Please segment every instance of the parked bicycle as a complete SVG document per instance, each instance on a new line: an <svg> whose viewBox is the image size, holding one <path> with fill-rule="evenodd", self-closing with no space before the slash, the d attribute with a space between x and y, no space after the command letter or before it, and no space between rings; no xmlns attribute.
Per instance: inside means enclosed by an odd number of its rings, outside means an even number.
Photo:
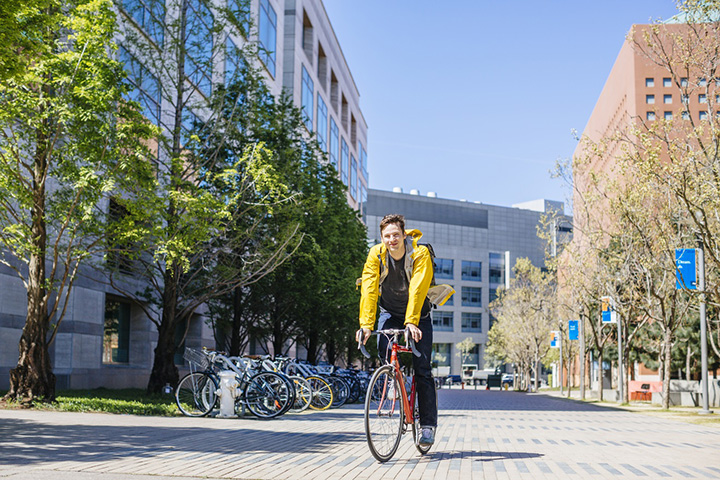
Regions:
<svg viewBox="0 0 720 480"><path fill-rule="evenodd" d="M237 381L236 396L236 408L244 406L258 418L273 418L286 412L295 403L295 390L293 384L285 376L275 372L262 370L259 365L253 364L238 357L227 357L219 352L186 348L183 356L191 364L191 372L181 379L175 391L176 405L185 416L199 417L206 416L215 408L218 401L219 378L218 371L223 370L232 370Z"/></svg>
<svg viewBox="0 0 720 480"><path fill-rule="evenodd" d="M431 447L419 445L420 433L420 425L415 376L410 381L410 394L406 389L406 377L400 364L398 353L411 353L419 357L420 353L416 348L411 336L407 330L395 329L373 331L370 335L385 335L388 340L388 348L392 350L390 360L375 371L368 385L365 399L364 418L366 436L369 448L373 456L380 462L385 462L391 459L397 450L402 436L409 428L412 432L415 446L422 456L426 454ZM358 347L366 358L371 358L363 343L359 342ZM405 346L399 344L400 335L404 336Z"/></svg>

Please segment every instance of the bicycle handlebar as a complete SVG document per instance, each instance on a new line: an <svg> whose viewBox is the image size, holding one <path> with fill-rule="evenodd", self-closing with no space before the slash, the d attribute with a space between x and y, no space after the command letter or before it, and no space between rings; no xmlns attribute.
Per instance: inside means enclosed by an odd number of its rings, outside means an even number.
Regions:
<svg viewBox="0 0 720 480"><path fill-rule="evenodd" d="M413 354L418 357L421 357L421 353L416 349L414 340L413 340L412 336L407 328L403 329L388 329L373 331L370 334L370 336L380 334L391 335L396 336L402 334L405 336L407 346L408 344ZM358 347L363 355L367 358L371 358L371 355L367 351L363 342L359 340ZM362 332L362 329L358 330Z"/></svg>

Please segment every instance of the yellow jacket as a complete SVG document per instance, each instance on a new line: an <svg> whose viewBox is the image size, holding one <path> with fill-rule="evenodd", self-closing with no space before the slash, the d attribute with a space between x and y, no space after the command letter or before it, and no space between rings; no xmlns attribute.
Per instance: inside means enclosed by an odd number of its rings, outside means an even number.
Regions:
<svg viewBox="0 0 720 480"><path fill-rule="evenodd" d="M422 235L418 229L406 230L405 249L405 261L404 270L409 280L408 301L404 323L418 325L423 304L429 292L433 277L434 269L432 259L427 247L417 244ZM382 284L388 273L387 262L388 253L384 244L380 243L371 248L364 266L361 279L360 322L360 328L373 329L375 323L378 300L381 294ZM441 305L455 292L448 285L442 285L439 301L434 302L431 295L431 302ZM437 286L432 288L437 291Z"/></svg>

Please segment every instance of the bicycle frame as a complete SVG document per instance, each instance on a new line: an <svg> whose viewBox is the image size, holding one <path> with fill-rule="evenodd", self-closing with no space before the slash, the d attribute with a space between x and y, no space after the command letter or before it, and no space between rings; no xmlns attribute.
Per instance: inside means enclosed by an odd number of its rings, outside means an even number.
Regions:
<svg viewBox="0 0 720 480"><path fill-rule="evenodd" d="M415 374L413 377L411 384L411 393L409 399L405 386L405 376L400 367L400 363L398 357L398 353L411 353L416 356L420 356L420 352L416 349L412 338L407 330L391 329L374 331L371 333L378 334L388 335L389 345L391 348L391 356L389 364L393 367L396 379L401 388L402 393L401 398L403 403L405 415L404 423L407 425L412 425L414 421L414 409L416 390ZM406 339L406 346L399 345L398 338L402 333ZM371 358L361 341L359 347L365 357ZM383 392L383 396L387 393L388 392Z"/></svg>
<svg viewBox="0 0 720 480"><path fill-rule="evenodd" d="M400 363L398 357L398 353L413 353L410 348L399 345L395 337L392 341L390 365L393 367L396 379L402 393L401 398L403 403L405 416L404 423L407 425L412 425L414 421L414 410L412 407L414 404L416 391L416 387L414 373L411 385L411 393L409 399L405 386L405 376L400 367ZM385 395L386 391L382 393Z"/></svg>

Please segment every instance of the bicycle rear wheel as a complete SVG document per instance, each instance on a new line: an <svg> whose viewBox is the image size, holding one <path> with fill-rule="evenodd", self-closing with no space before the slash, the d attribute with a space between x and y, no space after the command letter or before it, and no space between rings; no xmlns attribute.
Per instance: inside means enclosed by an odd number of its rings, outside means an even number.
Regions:
<svg viewBox="0 0 720 480"><path fill-rule="evenodd" d="M258 417L263 418L273 418L280 415L286 411L289 403L293 400L290 390L291 388L284 378L276 373L267 371L256 374L249 381L243 393L243 398L249 410Z"/></svg>
<svg viewBox="0 0 720 480"><path fill-rule="evenodd" d="M376 370L368 386L365 404L365 428L368 445L373 456L380 462L386 462L394 455L398 447L403 432L404 414L400 388L402 388L397 382L392 365L386 365Z"/></svg>
<svg viewBox="0 0 720 480"><path fill-rule="evenodd" d="M333 397L332 408L337 408L343 405L347 400L349 393L349 388L346 382L342 378L335 376L329 376L325 378L331 386L333 391Z"/></svg>
<svg viewBox="0 0 720 480"><path fill-rule="evenodd" d="M326 410L332 405L334 397L332 389L328 382L324 379L318 376L310 376L306 378L310 383L313 394L312 399L309 407L314 410Z"/></svg>
<svg viewBox="0 0 720 480"><path fill-rule="evenodd" d="M207 415L214 407L217 400L217 394L218 386L214 378L206 373L201 372L189 373L181 379L175 391L175 398L177 406L183 415L194 417L201 417Z"/></svg>

